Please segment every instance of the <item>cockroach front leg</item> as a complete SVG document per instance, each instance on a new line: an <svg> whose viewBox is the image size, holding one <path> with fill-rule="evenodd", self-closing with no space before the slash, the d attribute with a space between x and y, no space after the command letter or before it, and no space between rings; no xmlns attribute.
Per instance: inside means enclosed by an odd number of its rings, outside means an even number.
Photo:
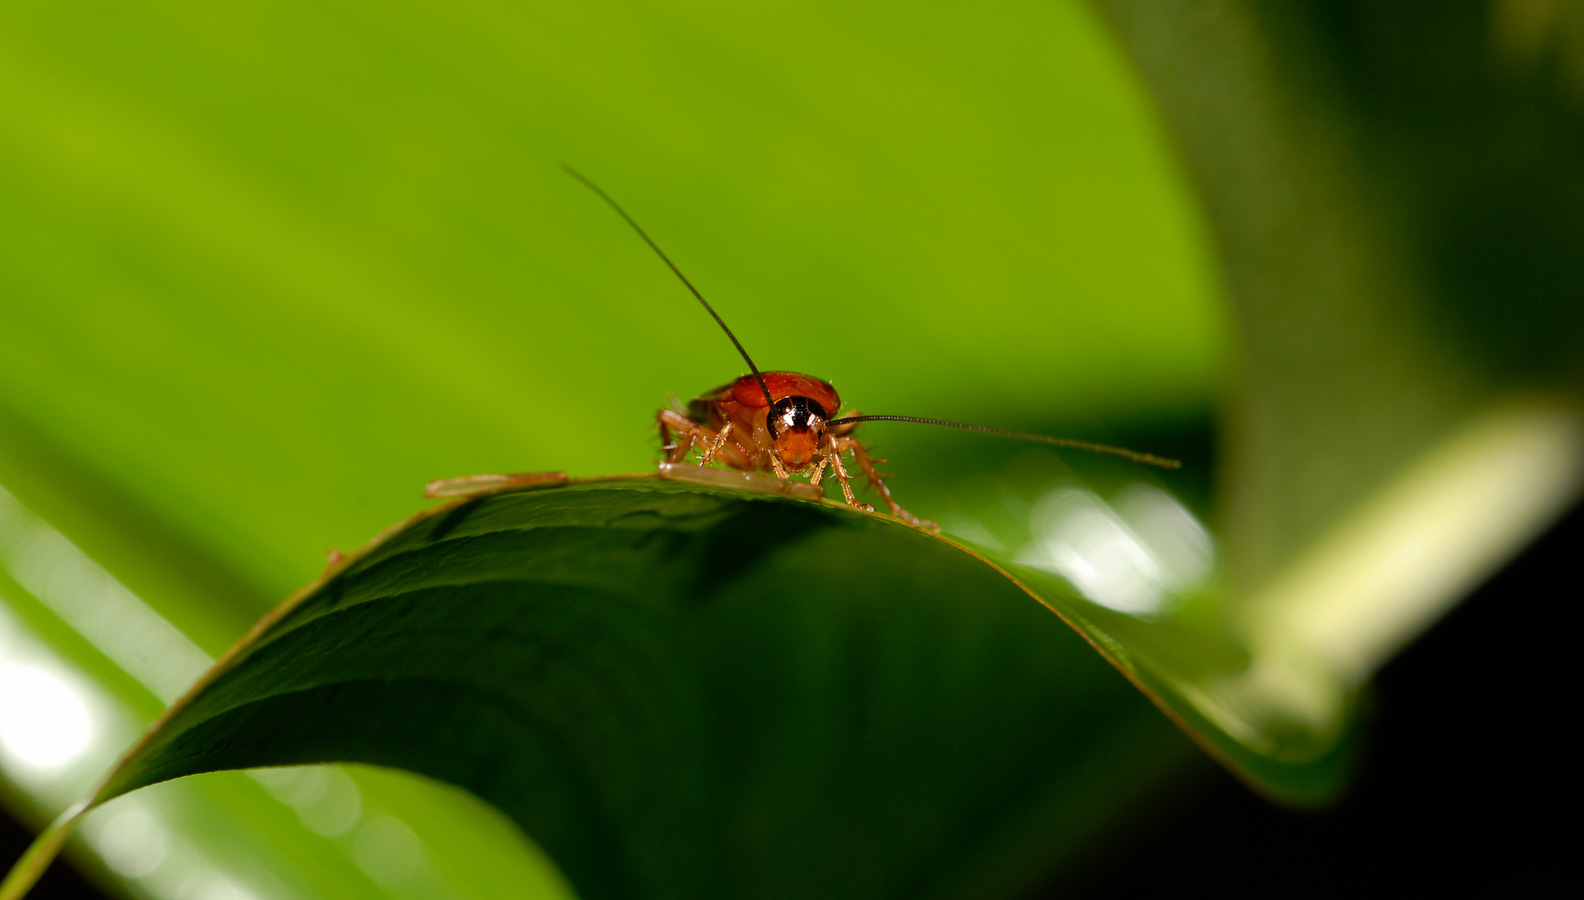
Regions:
<svg viewBox="0 0 1584 900"><path fill-rule="evenodd" d="M825 470L829 463L829 452L819 457L819 460L809 478L809 483L814 486L818 486L823 478Z"/></svg>
<svg viewBox="0 0 1584 900"><path fill-rule="evenodd" d="M674 410L662 409L656 414L663 448L667 453L666 463L674 465L686 462L690 452L696 447L702 451L702 457L696 464L702 468L712 462L722 462L735 469L750 470L754 468L749 452L738 439L742 429L729 422L718 432L696 422ZM671 439L674 431L677 439Z"/></svg>
<svg viewBox="0 0 1584 900"><path fill-rule="evenodd" d="M903 508L897 503L877 470L862 443L851 437L836 437L832 443L838 454L843 451L851 451L860 469L868 482L881 496L893 515L916 527L938 533L940 529L936 523L918 518ZM846 488L845 478L842 485Z"/></svg>
<svg viewBox="0 0 1584 900"><path fill-rule="evenodd" d="M657 421L663 448L667 454L667 462L674 464L684 462L695 444L704 444L718 436L713 431L692 421L674 410L662 409L657 414ZM674 442L672 438L673 430L677 434Z"/></svg>
<svg viewBox="0 0 1584 900"><path fill-rule="evenodd" d="M698 464L701 468L713 460L725 444L733 429L733 424L729 420L717 434L704 453Z"/></svg>
<svg viewBox="0 0 1584 900"><path fill-rule="evenodd" d="M829 462L843 492L844 498L849 505L855 508L870 512L874 511L873 505L859 503L850 485L850 477L841 460L839 445L834 441L828 441L818 468L811 482L818 485L817 478L823 475L825 464Z"/></svg>

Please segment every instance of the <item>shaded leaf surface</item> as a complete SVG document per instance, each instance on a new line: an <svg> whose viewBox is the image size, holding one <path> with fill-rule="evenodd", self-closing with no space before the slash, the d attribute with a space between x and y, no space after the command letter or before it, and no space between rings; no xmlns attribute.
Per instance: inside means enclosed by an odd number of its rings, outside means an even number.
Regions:
<svg viewBox="0 0 1584 900"><path fill-rule="evenodd" d="M1184 749L1159 716L1066 626L1003 577L944 541L875 517L642 478L491 496L421 516L288 605L155 733L99 794L101 800L164 779L216 769L337 760L399 766L462 785L501 807L550 852L583 896L770 896L927 894L947 883L1005 890L1025 884L1085 830L1062 825L1102 815ZM1009 827L1035 828L1028 850L984 872L969 868L991 847L1004 852ZM1118 764L1082 766L1103 750ZM1081 786L1066 780L1077 770L1098 780ZM1119 732L1130 746L1104 747Z"/></svg>

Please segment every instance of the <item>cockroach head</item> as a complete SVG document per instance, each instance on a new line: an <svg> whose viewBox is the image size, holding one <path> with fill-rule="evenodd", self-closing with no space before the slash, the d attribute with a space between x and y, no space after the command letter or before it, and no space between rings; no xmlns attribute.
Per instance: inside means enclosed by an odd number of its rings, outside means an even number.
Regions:
<svg viewBox="0 0 1584 900"><path fill-rule="evenodd" d="M791 471L801 471L814 458L827 425L828 413L820 404L809 398L800 396L789 396L775 402L769 412L766 423L774 448L784 466Z"/></svg>

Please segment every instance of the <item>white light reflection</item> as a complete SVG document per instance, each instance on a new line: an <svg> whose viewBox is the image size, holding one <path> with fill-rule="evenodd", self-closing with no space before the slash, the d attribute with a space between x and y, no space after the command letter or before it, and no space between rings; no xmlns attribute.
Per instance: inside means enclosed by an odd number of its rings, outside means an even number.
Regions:
<svg viewBox="0 0 1584 900"><path fill-rule="evenodd" d="M137 895L172 900L256 900L258 895L229 878L204 851L186 840L180 826L172 826L163 802L142 796L126 796L92 812L83 821L80 832L111 870L138 887Z"/></svg>
<svg viewBox="0 0 1584 900"><path fill-rule="evenodd" d="M6 757L6 769L25 767L37 774L55 772L77 760L91 745L96 735L94 717L81 691L67 674L53 666L12 661L0 647L0 748Z"/></svg>
<svg viewBox="0 0 1584 900"><path fill-rule="evenodd" d="M405 896L454 896L454 892L442 886L423 840L403 820L366 807L356 781L336 766L312 765L250 769L247 774L266 788L278 801L293 807L306 827L324 836L340 838L359 868L372 880Z"/></svg>
<svg viewBox="0 0 1584 900"><path fill-rule="evenodd" d="M1208 532L1196 518L1169 493L1151 485L1136 483L1127 488L1115 499L1115 509L1155 559L1162 587L1166 592L1179 592L1201 585L1211 576L1214 563L1214 545Z"/></svg>
<svg viewBox="0 0 1584 900"><path fill-rule="evenodd" d="M0 593L0 774L25 790L42 808L53 809L77 799L113 756L118 744L129 736L120 718L113 715L103 691L45 648L36 635L8 612L9 598Z"/></svg>
<svg viewBox="0 0 1584 900"><path fill-rule="evenodd" d="M1122 493L1115 509L1088 490L1068 485L1051 489L1035 505L1030 515L1031 542L1019 556L1019 562L1062 575L1091 601L1117 611L1142 617L1163 614L1177 595L1205 581L1213 568L1213 545L1203 526L1169 494L1149 485L1135 484Z"/></svg>
<svg viewBox="0 0 1584 900"><path fill-rule="evenodd" d="M215 873L203 873L185 883L176 895L176 900L256 900L256 895L242 887L233 881Z"/></svg>
<svg viewBox="0 0 1584 900"><path fill-rule="evenodd" d="M58 809L79 796L111 760L113 752L131 739L125 707L49 650L48 645L10 618L4 596L0 598L0 771L43 809ZM203 651L61 534L0 488L0 569L165 703L181 695L212 662ZM130 882L135 894L166 900L258 900L256 878L240 879L206 852L204 837L165 815L160 804L126 796L87 815L79 832L111 870ZM411 894L433 888L434 871L423 843L410 828L395 818L380 816L366 823L363 797L354 782L340 771L316 767L291 770L283 779L255 773L283 801L293 806L307 829L337 839L371 879ZM287 896L283 889L265 891L272 896Z"/></svg>
<svg viewBox="0 0 1584 900"><path fill-rule="evenodd" d="M133 736L136 717L121 698L108 691L9 613L13 599L0 594L0 773L40 810L54 813L83 795ZM0 488L0 569L161 699L168 701L185 689L209 662L200 650L62 536ZM124 797L87 815L78 832L111 870L134 885L133 894L163 900L256 900L256 895L223 872L214 858L185 837L204 837L169 825L158 803Z"/></svg>
<svg viewBox="0 0 1584 900"><path fill-rule="evenodd" d="M96 848L109 867L124 877L138 879L149 877L166 860L168 843L164 827L157 823L148 812L138 806L125 806L115 810L114 815L101 825L95 837Z"/></svg>
<svg viewBox="0 0 1584 900"><path fill-rule="evenodd" d="M304 825L314 832L329 837L341 836L351 831L362 818L362 796L355 783L341 770L326 766L304 766L251 770L248 774L265 787L280 801L294 807Z"/></svg>
<svg viewBox="0 0 1584 900"><path fill-rule="evenodd" d="M210 657L63 536L25 508L5 490L0 487L0 564L25 588L166 704L177 698L212 662Z"/></svg>
<svg viewBox="0 0 1584 900"><path fill-rule="evenodd" d="M940 524L944 533L972 543L984 548L997 551L1005 551L1005 545L984 525L976 519L962 514L944 516Z"/></svg>
<svg viewBox="0 0 1584 900"><path fill-rule="evenodd" d="M381 816L370 821L359 831L354 844L354 858L362 869L375 881L388 885L408 880L417 874L424 859L422 844L409 827L393 817Z"/></svg>

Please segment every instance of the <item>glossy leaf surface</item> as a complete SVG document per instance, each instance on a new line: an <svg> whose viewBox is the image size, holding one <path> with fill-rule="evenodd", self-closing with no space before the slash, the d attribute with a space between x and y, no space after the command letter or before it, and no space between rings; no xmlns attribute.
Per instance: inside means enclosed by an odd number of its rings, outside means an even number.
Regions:
<svg viewBox="0 0 1584 900"><path fill-rule="evenodd" d="M277 610L170 714L99 792L99 801L157 781L215 769L351 760L402 767L464 786L503 809L549 852L584 897L755 896L999 893L1039 875L1054 851L1081 847L1086 823L1127 798L1142 775L1171 763L1182 747L1162 718L1063 623L992 567L944 541L893 521L829 506L642 477L498 494L437 508L394 531ZM1083 631L1134 669L1151 664L1082 618ZM1130 762L1099 782L1074 777L1097 752ZM1054 584L1042 584L1037 598L1074 618L1083 604Z"/></svg>

